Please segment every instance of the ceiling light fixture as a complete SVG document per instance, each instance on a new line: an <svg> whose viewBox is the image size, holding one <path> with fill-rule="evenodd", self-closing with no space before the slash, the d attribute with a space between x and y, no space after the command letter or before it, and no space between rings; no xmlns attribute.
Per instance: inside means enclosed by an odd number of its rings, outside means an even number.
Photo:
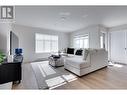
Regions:
<svg viewBox="0 0 127 95"><path fill-rule="evenodd" d="M62 16L64 17L61 17L61 20L64 21L66 20L66 17Z"/></svg>

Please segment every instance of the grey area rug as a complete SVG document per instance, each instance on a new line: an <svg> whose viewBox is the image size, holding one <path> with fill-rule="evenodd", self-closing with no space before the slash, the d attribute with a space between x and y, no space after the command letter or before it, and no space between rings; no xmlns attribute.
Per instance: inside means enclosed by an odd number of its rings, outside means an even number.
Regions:
<svg viewBox="0 0 127 95"><path fill-rule="evenodd" d="M52 89L68 83L69 82L73 81L77 79L77 76L65 70L64 67L60 67L56 68L53 67L48 64L48 61L42 61L40 62L35 62L31 63L33 70L35 74L38 85L38 88L41 89Z"/></svg>

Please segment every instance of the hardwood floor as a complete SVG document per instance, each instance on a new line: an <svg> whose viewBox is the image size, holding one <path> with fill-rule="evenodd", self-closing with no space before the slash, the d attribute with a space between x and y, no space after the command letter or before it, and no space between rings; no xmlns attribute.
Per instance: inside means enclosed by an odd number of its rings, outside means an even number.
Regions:
<svg viewBox="0 0 127 95"><path fill-rule="evenodd" d="M22 66L22 80L20 84L18 85L13 85L12 89L19 89L17 90L22 89L38 89L38 88L35 75L30 64L31 63L24 63Z"/></svg>
<svg viewBox="0 0 127 95"><path fill-rule="evenodd" d="M104 68L89 74L81 77L77 77L79 78L76 80L63 85L56 88L54 89L71 89L69 90L74 89L127 89L127 65L123 65L117 64L113 66L109 66L106 68ZM13 85L13 89L38 89L38 88L35 76L30 64L28 63L23 65L23 79L21 84L17 85Z"/></svg>

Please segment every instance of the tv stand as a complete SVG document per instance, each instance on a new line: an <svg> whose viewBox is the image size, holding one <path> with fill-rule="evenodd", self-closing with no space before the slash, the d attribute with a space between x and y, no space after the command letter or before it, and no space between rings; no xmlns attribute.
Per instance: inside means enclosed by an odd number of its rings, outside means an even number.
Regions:
<svg viewBox="0 0 127 95"><path fill-rule="evenodd" d="M20 83L22 78L22 65L21 65L23 60L23 56L15 56L14 58L14 62L6 62L8 61L3 62L0 66L0 84L11 82L16 83Z"/></svg>

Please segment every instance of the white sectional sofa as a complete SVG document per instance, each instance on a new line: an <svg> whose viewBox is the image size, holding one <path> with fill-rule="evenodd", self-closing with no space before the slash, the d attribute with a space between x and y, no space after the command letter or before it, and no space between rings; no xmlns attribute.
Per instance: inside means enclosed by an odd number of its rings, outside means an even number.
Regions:
<svg viewBox="0 0 127 95"><path fill-rule="evenodd" d="M65 58L64 59L64 68L74 73L79 76L82 76L89 73L104 67L108 66L108 52L103 49L89 49L87 50L88 52L87 56L85 56L86 58L84 59L84 56L71 55L70 57L70 55ZM86 50L87 49L84 49L84 53Z"/></svg>

